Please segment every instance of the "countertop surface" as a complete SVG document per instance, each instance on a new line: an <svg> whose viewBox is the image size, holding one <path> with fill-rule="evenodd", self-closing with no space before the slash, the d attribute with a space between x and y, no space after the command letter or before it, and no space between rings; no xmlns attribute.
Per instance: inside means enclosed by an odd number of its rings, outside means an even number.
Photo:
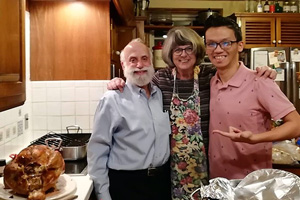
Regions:
<svg viewBox="0 0 300 200"><path fill-rule="evenodd" d="M71 175L71 178L76 181L76 184L77 188L75 194L76 195L78 195L77 199L80 200L89 200L89 198L91 195L93 188L93 183L89 176L90 175L81 176L83 175L76 176L78 175Z"/></svg>

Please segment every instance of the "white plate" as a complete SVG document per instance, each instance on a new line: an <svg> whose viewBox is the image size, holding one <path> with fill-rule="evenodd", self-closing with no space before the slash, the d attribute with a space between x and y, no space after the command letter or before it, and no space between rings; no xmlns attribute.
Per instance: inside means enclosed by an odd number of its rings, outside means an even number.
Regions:
<svg viewBox="0 0 300 200"><path fill-rule="evenodd" d="M56 190L47 194L46 196L46 200L57 200L72 193L76 191L76 183L69 175L65 174L64 174L60 176L56 185ZM3 178L2 176L0 179L0 199L9 200L27 200L27 198L22 197L13 193L11 189L4 189ZM13 199L12 197L13 195Z"/></svg>

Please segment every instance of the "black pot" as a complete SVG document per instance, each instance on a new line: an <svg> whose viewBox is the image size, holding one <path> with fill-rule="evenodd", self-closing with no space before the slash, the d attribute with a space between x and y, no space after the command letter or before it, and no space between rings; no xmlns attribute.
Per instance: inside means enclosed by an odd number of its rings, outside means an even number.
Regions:
<svg viewBox="0 0 300 200"><path fill-rule="evenodd" d="M198 25L204 25L205 22L208 17L212 15L215 16L221 15L219 13L219 12L211 10L211 9L206 10L208 11L201 11L199 12L197 17L196 20Z"/></svg>

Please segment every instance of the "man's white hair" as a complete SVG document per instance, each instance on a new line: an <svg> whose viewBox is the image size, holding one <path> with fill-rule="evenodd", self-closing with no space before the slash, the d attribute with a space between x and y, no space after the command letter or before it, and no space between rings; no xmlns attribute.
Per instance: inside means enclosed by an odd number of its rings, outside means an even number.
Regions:
<svg viewBox="0 0 300 200"><path fill-rule="evenodd" d="M132 39L124 48L121 52L120 55L120 61L123 62L125 61L124 53L124 49L129 45L134 42L138 42L145 45L147 48L149 52L150 60L151 64L153 64L153 55L151 49L147 47L147 46L141 38L134 38L136 39Z"/></svg>

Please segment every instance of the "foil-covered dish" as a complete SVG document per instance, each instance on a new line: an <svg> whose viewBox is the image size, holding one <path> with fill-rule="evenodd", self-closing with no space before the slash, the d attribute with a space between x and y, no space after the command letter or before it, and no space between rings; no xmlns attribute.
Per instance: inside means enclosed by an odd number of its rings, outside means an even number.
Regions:
<svg viewBox="0 0 300 200"><path fill-rule="evenodd" d="M194 191L191 195L191 200L204 200L208 199L225 200L293 200L300 199L300 177L292 173L286 171L275 169L260 169L262 170L257 170L249 174L243 179L230 180L223 178L215 178L210 180L209 185L203 186Z"/></svg>

